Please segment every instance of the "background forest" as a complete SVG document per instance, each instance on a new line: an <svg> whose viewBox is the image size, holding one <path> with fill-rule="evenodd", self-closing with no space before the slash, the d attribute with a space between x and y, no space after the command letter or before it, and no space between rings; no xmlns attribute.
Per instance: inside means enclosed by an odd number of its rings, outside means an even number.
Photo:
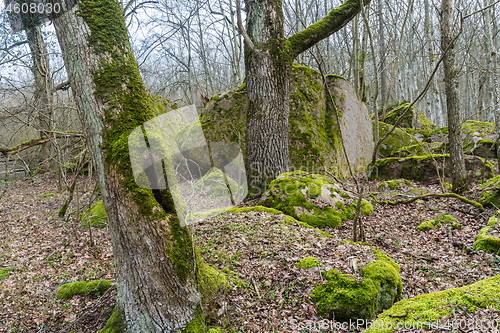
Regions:
<svg viewBox="0 0 500 333"><path fill-rule="evenodd" d="M77 12L70 11L38 26L24 16L20 31L14 30L4 5L0 13L0 332L120 332L127 325L130 332L299 332L310 331L321 319L332 325L355 319L428 324L410 332L450 330L449 318L496 321L499 317L500 242L499 235L500 86L497 50L500 42L500 6L496 0L364 0L365 7L353 0L282 0L282 13L276 0L243 1L235 0L85 0L74 4ZM220 215L189 226L183 225L183 206L175 205L183 186L142 188L133 172L130 132L175 108L193 105L201 117L207 141L238 141L247 160L248 185L257 184L259 192ZM229 190L231 178L213 173L214 161L202 165L194 149L187 147L176 158L199 162L200 178L184 176L201 189L195 198L201 207L211 200L202 197L206 188ZM171 116L181 130L174 137L196 141L201 131ZM144 151L160 141L143 127ZM181 164L172 159L161 166L165 177ZM306 160L311 169L283 174ZM161 183L145 172L148 184ZM248 165L256 160L264 171Z"/></svg>

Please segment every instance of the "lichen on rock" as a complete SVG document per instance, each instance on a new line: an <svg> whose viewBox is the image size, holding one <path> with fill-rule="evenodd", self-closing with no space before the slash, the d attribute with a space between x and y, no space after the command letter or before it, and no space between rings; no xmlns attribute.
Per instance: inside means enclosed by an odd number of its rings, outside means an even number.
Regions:
<svg viewBox="0 0 500 333"><path fill-rule="evenodd" d="M363 281L358 281L334 269L323 273L326 283L315 287L310 296L313 301L317 303L318 310L318 314L323 317L330 318L334 317L336 321L343 321L361 319L366 319L370 320L375 315L391 307L395 301L401 298L402 286L402 282L399 274L400 266L386 255L377 249L373 249L376 260L369 263L361 269L360 273L363 277Z"/></svg>
<svg viewBox="0 0 500 333"><path fill-rule="evenodd" d="M310 174L303 171L297 171L282 174L275 180L270 183L268 191L264 194L259 203L260 205L273 208L315 227L322 227L326 226L339 227L342 221L348 220L354 218L354 213L356 209L356 203L349 194L342 190L338 184L326 180L323 176L315 174ZM367 201L363 199L361 213L365 215L370 215L373 211L373 206Z"/></svg>

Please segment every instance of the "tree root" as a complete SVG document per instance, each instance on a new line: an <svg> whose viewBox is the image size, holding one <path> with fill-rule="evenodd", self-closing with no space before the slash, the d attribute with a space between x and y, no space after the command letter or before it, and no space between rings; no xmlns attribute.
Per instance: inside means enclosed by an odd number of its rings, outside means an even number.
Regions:
<svg viewBox="0 0 500 333"><path fill-rule="evenodd" d="M389 205L408 204L413 202L417 200L429 197L450 197L458 199L465 203L469 204L480 210L482 212L484 211L484 207L479 203L468 199L455 193L431 193L429 194L419 195L408 200L394 201L387 200L383 201L377 200L372 194L373 201L379 204L385 205Z"/></svg>

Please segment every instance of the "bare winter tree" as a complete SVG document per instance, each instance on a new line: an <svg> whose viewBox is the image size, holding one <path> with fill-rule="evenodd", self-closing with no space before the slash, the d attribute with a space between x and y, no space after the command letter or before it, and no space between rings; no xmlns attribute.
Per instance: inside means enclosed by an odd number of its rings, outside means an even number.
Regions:
<svg viewBox="0 0 500 333"><path fill-rule="evenodd" d="M189 229L181 226L174 207L171 192L146 190L138 187L134 180L128 149L128 136L134 129L155 116L130 45L122 9L117 0L86 0L59 17L53 19L74 96L87 140L87 145L96 169L96 174L108 216L110 233L114 252L118 291L117 307L107 327L110 331L145 332L178 332L192 320L200 300L196 282L196 264L193 245ZM166 162L166 172L172 172L170 164Z"/></svg>
<svg viewBox="0 0 500 333"><path fill-rule="evenodd" d="M455 45L451 45L443 60L445 80L449 138L451 166L451 172L453 191L458 192L463 191L467 184L463 146L461 135L461 124L458 100L458 92L457 71L455 65L455 54L456 52ZM442 23L442 49L446 50L453 41L453 22L455 5L453 0L443 0L441 9Z"/></svg>
<svg viewBox="0 0 500 333"><path fill-rule="evenodd" d="M290 99L290 75L293 61L299 55L317 43L345 26L361 10L361 2L357 0L348 0L319 21L303 30L296 33L288 38L284 39L282 1L262 0L254 1L246 0L247 22L247 28L245 33L240 20L240 29L244 34L246 44L245 49L246 87L249 100L249 107L247 111L246 150L250 191L250 195L256 196L263 193L268 184L278 174L289 171L288 130L288 122ZM362 3L367 4L369 0Z"/></svg>

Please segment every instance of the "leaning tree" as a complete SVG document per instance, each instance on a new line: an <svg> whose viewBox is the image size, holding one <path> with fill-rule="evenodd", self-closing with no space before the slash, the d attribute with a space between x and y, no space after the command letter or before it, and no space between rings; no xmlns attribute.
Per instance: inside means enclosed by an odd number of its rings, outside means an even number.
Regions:
<svg viewBox="0 0 500 333"><path fill-rule="evenodd" d="M247 25L246 32L243 28L239 16L239 25L245 40L245 51L246 85L249 102L247 113L246 137L247 171L249 178L249 192L251 196L258 196L265 190L269 182L275 178L278 174L289 171L288 128L290 97L290 76L293 62L296 57L343 27L361 10L361 4L366 5L371 0L348 0L319 21L287 38L284 38L282 0L245 0L247 16ZM238 5L238 16L240 12Z"/></svg>
<svg viewBox="0 0 500 333"><path fill-rule="evenodd" d="M114 326L106 331L151 332L178 332L193 319L200 301L200 294L197 287L199 278L191 235L187 227L182 227L176 213L172 197L177 191L173 190L168 192L141 188L135 182L129 154L128 137L134 129L156 116L139 72L138 66L131 48L122 9L117 0L83 0L60 16L52 18L56 31L79 115L82 122L108 217L111 240L114 252L115 269L118 289L117 306L108 324Z"/></svg>

